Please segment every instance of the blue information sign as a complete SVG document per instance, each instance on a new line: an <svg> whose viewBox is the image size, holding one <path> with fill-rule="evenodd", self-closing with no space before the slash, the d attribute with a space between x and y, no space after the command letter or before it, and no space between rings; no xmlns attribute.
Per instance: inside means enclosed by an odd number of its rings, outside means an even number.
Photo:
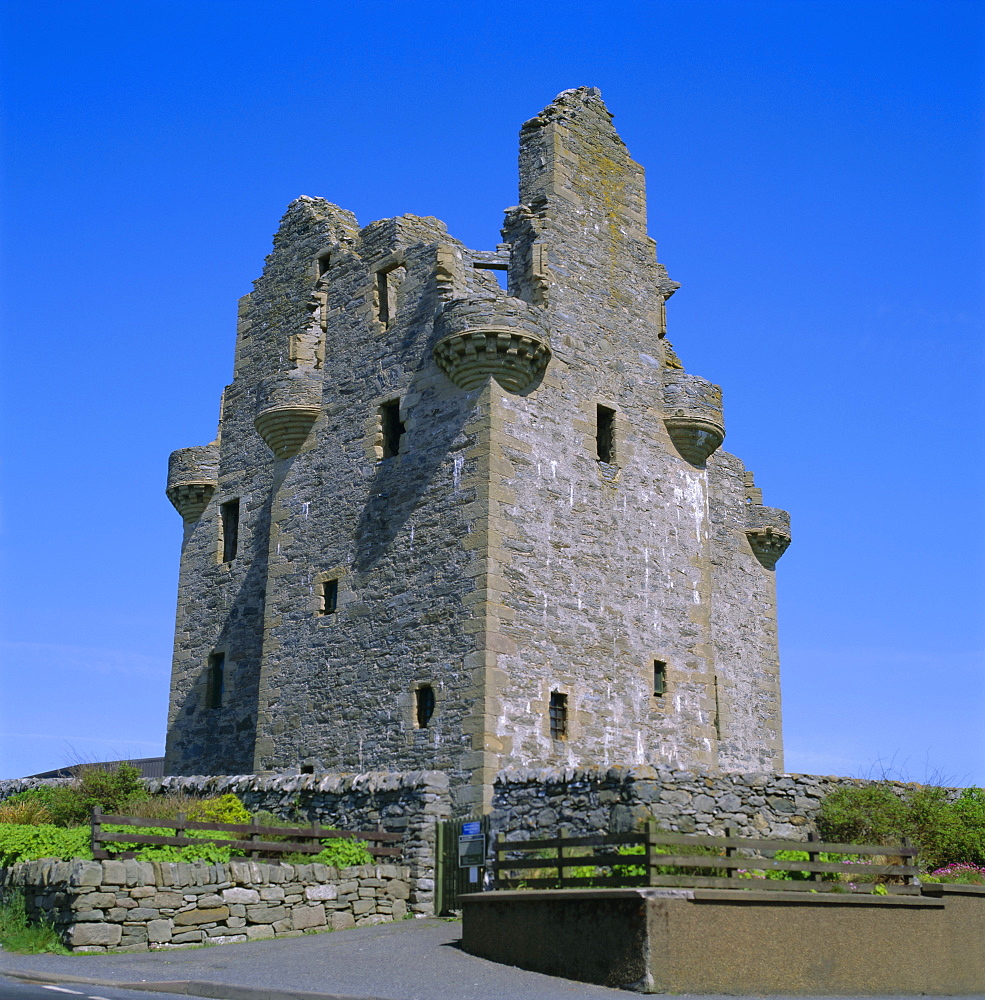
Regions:
<svg viewBox="0 0 985 1000"><path fill-rule="evenodd" d="M475 836L481 833L481 821L475 821L473 822L467 822L463 823L461 834L464 836Z"/></svg>

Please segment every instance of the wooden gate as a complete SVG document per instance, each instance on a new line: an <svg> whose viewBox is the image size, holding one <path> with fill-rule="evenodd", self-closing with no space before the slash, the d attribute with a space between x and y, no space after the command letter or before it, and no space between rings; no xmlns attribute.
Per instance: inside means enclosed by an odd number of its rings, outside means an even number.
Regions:
<svg viewBox="0 0 985 1000"><path fill-rule="evenodd" d="M436 827L435 862L435 916L446 915L459 908L459 895L483 890L489 847L489 816L468 818L439 822ZM466 862L481 859L481 864L470 864Z"/></svg>

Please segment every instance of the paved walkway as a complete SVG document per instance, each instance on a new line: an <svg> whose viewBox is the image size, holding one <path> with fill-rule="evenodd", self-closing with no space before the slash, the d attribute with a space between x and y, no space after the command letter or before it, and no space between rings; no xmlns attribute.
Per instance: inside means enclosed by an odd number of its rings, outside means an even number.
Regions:
<svg viewBox="0 0 985 1000"><path fill-rule="evenodd" d="M0 976L14 978L22 972L40 982L70 984L78 982L230 1000L620 1000L637 994L527 972L470 956L460 950L461 922L431 919L405 921L325 934L187 950L143 953L63 956L47 955L29 956L0 953Z"/></svg>

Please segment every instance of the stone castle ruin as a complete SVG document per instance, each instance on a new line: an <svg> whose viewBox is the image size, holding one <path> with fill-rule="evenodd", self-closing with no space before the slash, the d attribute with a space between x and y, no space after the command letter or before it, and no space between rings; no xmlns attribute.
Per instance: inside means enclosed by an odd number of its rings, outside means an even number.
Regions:
<svg viewBox="0 0 985 1000"><path fill-rule="evenodd" d="M443 770L463 810L485 806L500 768L637 765L718 771L782 771L774 564L790 541L787 513L765 505L742 461L721 449L725 433L719 387L685 371L665 337L665 305L676 289L647 234L643 169L631 159L596 88L565 91L520 130L519 205L506 211L502 244L479 252L463 245L435 218L406 215L360 227L352 213L318 198L301 197L289 206L254 291L240 299L233 382L224 391L216 441L171 454L167 495L185 520L166 754L167 774Z"/></svg>

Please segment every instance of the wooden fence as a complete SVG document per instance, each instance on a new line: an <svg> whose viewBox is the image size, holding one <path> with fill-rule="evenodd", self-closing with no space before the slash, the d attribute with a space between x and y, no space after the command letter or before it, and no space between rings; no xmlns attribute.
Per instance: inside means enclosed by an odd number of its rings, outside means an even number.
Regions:
<svg viewBox="0 0 985 1000"><path fill-rule="evenodd" d="M677 886L740 889L826 892L841 891L919 894L917 849L909 846L860 845L806 841L762 840L734 836L730 828L725 837L684 835L659 831L652 822L644 832L508 841L500 833L495 844L492 869L497 888L569 888L651 886ZM788 851L807 852L808 860L776 859L775 853ZM807 879L789 876L763 877L766 872L810 873ZM850 856L850 860L834 861L818 859L820 854ZM643 853L619 854L619 848L643 846ZM680 853L658 853L658 848L679 847Z"/></svg>
<svg viewBox="0 0 985 1000"><path fill-rule="evenodd" d="M367 850L375 858L400 858L402 851L396 844L402 840L402 835L379 830L367 831L337 830L313 825L305 827L210 823L189 821L181 814L174 820L103 814L97 806L91 813L91 846L94 860L134 857L133 850L112 854L101 845L116 843L157 845L182 847L209 842L247 852L250 858L291 853L317 854L323 849L322 840L337 838L352 838L367 842ZM102 829L106 824L143 828L174 830L174 836L123 832L108 832ZM234 837L190 837L182 835L188 830L230 833ZM286 837L288 840L270 840L269 837Z"/></svg>

